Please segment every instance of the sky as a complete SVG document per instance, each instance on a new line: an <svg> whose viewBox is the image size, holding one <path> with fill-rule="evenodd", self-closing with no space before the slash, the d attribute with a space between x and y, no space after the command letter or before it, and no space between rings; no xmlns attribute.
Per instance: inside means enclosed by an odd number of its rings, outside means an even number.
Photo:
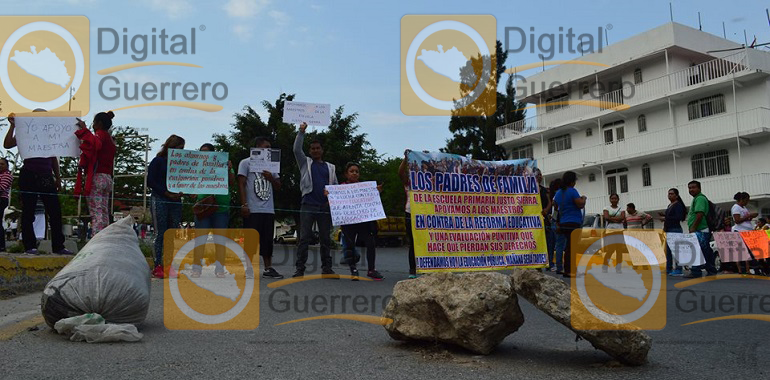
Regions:
<svg viewBox="0 0 770 380"><path fill-rule="evenodd" d="M343 105L346 113L358 113L358 123L374 148L385 156L402 156L404 149L439 150L451 135L448 129L449 117L405 116L400 108L400 24L402 16L413 14L490 14L496 17L498 39L503 40L505 27L535 28L535 33L558 33L559 27L572 28L577 33L595 33L598 26L606 27L610 44L670 22L669 1L511 1L407 1L233 0L211 1L179 0L139 0L120 2L105 0L1 0L2 15L86 15L90 21L91 113L84 118L90 123L93 113L141 103L124 99L108 101L99 96L100 69L133 62L130 57L122 54L98 54L98 28L128 29L129 38L135 34L152 35L151 28L166 29L166 34L190 34L190 28L196 28L196 53L176 56L149 55L147 61L176 61L196 64L203 68L160 66L136 68L112 74L123 83L168 82L224 82L229 90L226 100L209 102L225 107L217 113L174 107L144 107L116 112L115 124L132 126L162 141L172 133L186 137L188 150L211 140L212 133L226 133L231 130L233 115L249 104L266 120L266 114L260 104L264 99L272 102L283 92L296 94L297 101L331 104L332 109ZM759 43L770 42L770 26L760 1L733 0L729 2L709 0L672 1L674 21L697 28L699 10L704 31L721 36L723 21L729 39L743 44L745 28L750 43L755 34ZM509 54L507 67L540 61L537 55L526 51ZM572 59L575 54L555 54L554 59ZM152 149L159 149L160 141Z"/></svg>

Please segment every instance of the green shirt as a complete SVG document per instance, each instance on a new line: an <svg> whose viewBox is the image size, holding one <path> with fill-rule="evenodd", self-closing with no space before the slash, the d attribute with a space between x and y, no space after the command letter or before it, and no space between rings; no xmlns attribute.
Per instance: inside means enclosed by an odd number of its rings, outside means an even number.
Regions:
<svg viewBox="0 0 770 380"><path fill-rule="evenodd" d="M699 224L694 230L699 231L708 228L707 217L709 209L709 205L708 200L704 194L700 193L693 200L687 216L687 223L689 228L692 229L694 224L697 217L697 212L702 212L703 214Z"/></svg>

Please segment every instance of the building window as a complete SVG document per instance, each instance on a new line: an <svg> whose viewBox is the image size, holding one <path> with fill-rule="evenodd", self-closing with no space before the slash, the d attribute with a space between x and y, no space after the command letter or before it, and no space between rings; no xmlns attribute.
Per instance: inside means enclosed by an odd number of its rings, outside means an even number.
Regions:
<svg viewBox="0 0 770 380"><path fill-rule="evenodd" d="M639 133L642 133L647 131L646 120L646 116L643 114L638 116L638 129Z"/></svg>
<svg viewBox="0 0 770 380"><path fill-rule="evenodd" d="M640 68L636 68L634 72L634 84L638 84L642 83L643 79L642 78L642 72Z"/></svg>
<svg viewBox="0 0 770 380"><path fill-rule="evenodd" d="M651 184L651 178L650 165L646 163L642 165L642 174L643 186L647 187L652 185Z"/></svg>
<svg viewBox="0 0 770 380"><path fill-rule="evenodd" d="M593 129L589 128L587 129L586 130L586 137L591 137L592 135L592 130Z"/></svg>
<svg viewBox="0 0 770 380"><path fill-rule="evenodd" d="M688 120L693 120L714 115L717 114L726 112L724 96L721 94L716 95L689 102L687 106L688 112Z"/></svg>
<svg viewBox="0 0 770 380"><path fill-rule="evenodd" d="M616 141L624 141L624 120L620 120L612 123L603 124L602 128L604 128L604 140L605 144L611 144Z"/></svg>
<svg viewBox="0 0 770 380"><path fill-rule="evenodd" d="M548 139L548 149L549 153L553 153L565 150L571 149L571 135L567 134Z"/></svg>
<svg viewBox="0 0 770 380"><path fill-rule="evenodd" d="M567 101L569 100L569 94L564 94L547 99L546 100L546 112L551 112L559 109L568 107Z"/></svg>
<svg viewBox="0 0 770 380"><path fill-rule="evenodd" d="M588 177L588 181L590 182L594 182L596 181L596 177L594 173L590 173Z"/></svg>
<svg viewBox="0 0 770 380"><path fill-rule="evenodd" d="M620 168L618 169L610 170L606 172L607 177L606 178L608 189L608 195L618 193L617 188L617 182L620 181L620 193L628 193L628 178L627 174L628 170L627 168Z"/></svg>
<svg viewBox="0 0 770 380"><path fill-rule="evenodd" d="M582 94L584 95L589 93L590 89L590 87L588 83L586 83L582 85Z"/></svg>
<svg viewBox="0 0 770 380"><path fill-rule="evenodd" d="M512 148L511 153L511 159L529 159L533 158L533 145L531 144Z"/></svg>
<svg viewBox="0 0 770 380"><path fill-rule="evenodd" d="M729 159L729 154L727 150L723 149L720 150L698 154L692 156L692 172L693 178L698 179L700 178L730 174Z"/></svg>

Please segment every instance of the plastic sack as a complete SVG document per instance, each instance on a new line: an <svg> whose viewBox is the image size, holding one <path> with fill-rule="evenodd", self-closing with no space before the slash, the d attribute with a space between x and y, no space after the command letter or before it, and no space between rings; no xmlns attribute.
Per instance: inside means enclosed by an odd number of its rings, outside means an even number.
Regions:
<svg viewBox="0 0 770 380"><path fill-rule="evenodd" d="M78 316L62 319L58 321L54 324L54 328L59 334L68 335L72 334L73 330L78 326L85 325L95 325L104 324L105 322L104 318L101 315L93 313L89 313Z"/></svg>
<svg viewBox="0 0 770 380"><path fill-rule="evenodd" d="M63 335L70 335L70 341L85 341L89 343L95 343L125 341L133 342L138 341L144 336L136 330L136 326L129 324L105 324L104 318L98 314L93 313L89 313L80 316L72 317L59 320L55 323L54 328L57 332Z"/></svg>
<svg viewBox="0 0 770 380"><path fill-rule="evenodd" d="M100 314L108 323L126 323L137 324L143 322L148 312L150 299L150 274L147 262L138 245L138 239L133 228L133 218L129 216L109 226L95 235L71 261L46 286L43 292L41 309L46 322L52 329L58 320L90 313Z"/></svg>

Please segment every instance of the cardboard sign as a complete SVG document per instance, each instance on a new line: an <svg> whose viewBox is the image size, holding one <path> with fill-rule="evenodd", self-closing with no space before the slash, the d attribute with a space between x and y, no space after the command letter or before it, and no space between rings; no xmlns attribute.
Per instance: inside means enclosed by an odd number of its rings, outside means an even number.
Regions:
<svg viewBox="0 0 770 380"><path fill-rule="evenodd" d="M328 126L330 123L330 104L303 103L303 102L286 101L284 104L284 111L283 122L286 123L299 125L304 122L309 125L324 126Z"/></svg>
<svg viewBox="0 0 770 380"><path fill-rule="evenodd" d="M261 173L265 171L278 174L280 171L280 165L281 153L280 149L256 148L252 148L250 152L249 169L250 172Z"/></svg>
<svg viewBox="0 0 770 380"><path fill-rule="evenodd" d="M167 186L169 192L191 194L223 195L228 194L228 152L213 152L170 149L168 153L167 176Z"/></svg>
<svg viewBox="0 0 770 380"><path fill-rule="evenodd" d="M372 181L341 185L327 185L328 196L333 225L339 226L353 224L382 219L386 217L382 204L376 182Z"/></svg>
<svg viewBox="0 0 770 380"><path fill-rule="evenodd" d="M741 237L747 246L754 259L761 259L770 258L770 240L766 231L758 230L753 231L744 231L740 232Z"/></svg>
<svg viewBox="0 0 770 380"><path fill-rule="evenodd" d="M22 159L56 157L76 157L80 155L79 141L75 134L78 129L76 118L80 116L80 112L34 112L32 113L21 113L15 115L15 134L19 153Z"/></svg>
<svg viewBox="0 0 770 380"><path fill-rule="evenodd" d="M667 245L671 249L672 255L678 264L679 265L695 266L704 265L705 261L697 236L693 233L684 234L682 233L667 233L666 238Z"/></svg>
<svg viewBox="0 0 770 380"><path fill-rule="evenodd" d="M713 234L717 250L718 251L722 262L736 262L753 260L739 232L715 232Z"/></svg>

